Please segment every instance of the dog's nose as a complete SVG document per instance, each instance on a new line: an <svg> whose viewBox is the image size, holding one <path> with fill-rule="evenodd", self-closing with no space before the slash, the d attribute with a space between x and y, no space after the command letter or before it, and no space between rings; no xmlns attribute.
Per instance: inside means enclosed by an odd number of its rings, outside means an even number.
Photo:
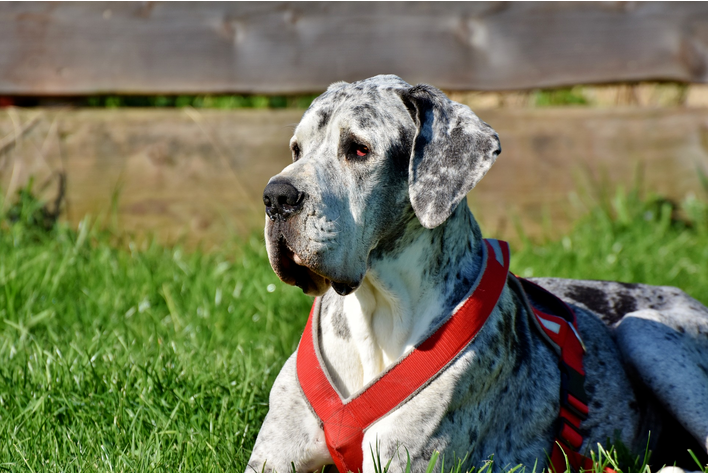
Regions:
<svg viewBox="0 0 709 475"><path fill-rule="evenodd" d="M286 181L272 181L266 186L263 196L263 201L266 207L266 212L271 220L279 219L284 220L301 208L305 197L305 193L301 192L290 183Z"/></svg>

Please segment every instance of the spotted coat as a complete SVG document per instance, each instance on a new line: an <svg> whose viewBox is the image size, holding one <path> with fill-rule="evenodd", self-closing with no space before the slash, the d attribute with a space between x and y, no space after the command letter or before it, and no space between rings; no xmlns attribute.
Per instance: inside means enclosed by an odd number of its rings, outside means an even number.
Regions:
<svg viewBox="0 0 709 475"><path fill-rule="evenodd" d="M413 86L389 74L351 83L336 83L312 103L296 129L290 143L294 162L270 180L263 197L267 207L265 234L270 262L279 278L311 295L322 295L320 337L323 361L336 389L345 399L365 386L444 321L469 290L482 268L482 234L464 198L493 165L501 150L498 135L467 107L449 100L441 91L426 85ZM481 332L445 371L412 399L368 428L363 441L364 471L375 471L370 449L378 448L381 460L391 460L390 471L404 471L409 454L412 471L424 471L436 450L448 461L466 457L462 468L480 467L490 459L496 472L522 464L528 470L545 467L554 440L559 408L559 374L557 357L534 328L519 296L508 285ZM659 412L667 410L706 448L707 308L675 289L621 284L554 279L538 281L575 306L580 333L588 348L585 358L590 416L582 425L586 451L609 441L620 441L635 451L645 447L649 429L657 436L664 421ZM248 463L248 471L314 471L332 463L321 426L299 388L293 356L285 363L271 390L268 412ZM671 403L679 393L686 403Z"/></svg>

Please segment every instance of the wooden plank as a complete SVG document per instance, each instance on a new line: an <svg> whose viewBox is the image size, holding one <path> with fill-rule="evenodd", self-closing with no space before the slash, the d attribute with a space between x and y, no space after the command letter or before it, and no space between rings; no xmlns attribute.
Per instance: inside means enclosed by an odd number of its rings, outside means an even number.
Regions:
<svg viewBox="0 0 709 475"><path fill-rule="evenodd" d="M503 90L538 88L584 83L654 80L707 82L707 2L693 2L241 2L1 2L0 7L0 95L75 95L109 93L144 94L213 93L298 93L323 90L337 80L351 81L382 73L395 73L411 83L426 82L448 90Z"/></svg>
<svg viewBox="0 0 709 475"><path fill-rule="evenodd" d="M238 234L244 235L263 226L262 191L268 179L290 163L288 140L303 111L92 110L7 110L0 115L0 141L13 144L0 153L0 188L8 198L33 175L45 198L51 199L57 191L56 171L66 171L68 205L63 216L75 224L88 213L110 223L114 196L118 230L141 235L152 233L165 243L184 237L191 244L201 241L215 246ZM679 201L691 193L701 200L708 199L699 174L707 174L707 117L705 108L631 109L496 109L477 112L498 131L504 151L493 168L469 196L469 201L486 234L514 240L517 236L512 221L517 218L531 236L540 236L545 212L550 217L556 234L564 231L578 210L570 205L569 196L585 186L591 195L600 190L594 183L604 183L612 193L619 184L631 189L637 167L643 167L643 188Z"/></svg>
<svg viewBox="0 0 709 475"><path fill-rule="evenodd" d="M473 212L480 217L485 232L512 240L518 237L514 224L516 219L530 236L560 236L573 221L595 204L606 202L621 187L627 192L638 186L645 195L653 193L679 203L690 195L706 203L707 191L704 184L707 174L707 123L706 108L674 109L625 108L613 109L560 109L480 110L479 116L494 127L501 138L503 152L492 169L468 197Z"/></svg>

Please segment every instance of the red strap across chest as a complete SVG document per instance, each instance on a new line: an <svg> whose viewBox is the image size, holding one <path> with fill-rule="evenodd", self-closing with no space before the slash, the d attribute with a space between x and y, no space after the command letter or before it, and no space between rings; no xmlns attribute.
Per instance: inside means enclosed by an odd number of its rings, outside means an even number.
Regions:
<svg viewBox="0 0 709 475"><path fill-rule="evenodd" d="M328 449L340 472L361 472L363 459L362 443L365 430L375 422L418 393L472 341L484 324L497 303L505 284L509 266L509 248L506 242L485 239L484 267L471 295L439 329L406 356L345 403L332 385L323 365L317 338L319 320L317 300L313 306L297 354L297 372L300 385L308 401L322 423ZM565 304L542 288L524 279L520 279L525 291L536 298L542 298L555 315L545 313L533 307L533 321L542 335L558 354L562 379L559 430L550 457L549 471L565 471L567 459L571 468L578 471L592 469L592 461L578 452L584 441L580 431L580 423L588 417L587 398L584 389L583 344L577 332L575 315Z"/></svg>
<svg viewBox="0 0 709 475"><path fill-rule="evenodd" d="M367 386L357 395L344 403L332 385L325 371L319 352L317 337L318 315L312 310L297 352L297 370L299 382L307 399L322 423L328 448L339 472L361 472L363 459L362 443L364 432L369 426L413 396L424 387L466 347L477 334L496 305L507 278L509 263L509 246L503 241L486 240L485 245L482 274L471 295L454 314L434 333L410 352L406 357L388 369L376 380Z"/></svg>

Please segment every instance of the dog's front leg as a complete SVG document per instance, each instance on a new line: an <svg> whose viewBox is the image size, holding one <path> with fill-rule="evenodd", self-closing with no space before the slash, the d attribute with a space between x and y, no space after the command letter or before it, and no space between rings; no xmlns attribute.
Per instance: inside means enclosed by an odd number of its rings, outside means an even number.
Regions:
<svg viewBox="0 0 709 475"><path fill-rule="evenodd" d="M245 470L247 472L310 472L319 471L324 465L333 464L325 442L324 433L318 421L311 411L299 388L296 371L296 360L294 355L287 361L276 379L269 397L269 411L258 435L252 454Z"/></svg>

